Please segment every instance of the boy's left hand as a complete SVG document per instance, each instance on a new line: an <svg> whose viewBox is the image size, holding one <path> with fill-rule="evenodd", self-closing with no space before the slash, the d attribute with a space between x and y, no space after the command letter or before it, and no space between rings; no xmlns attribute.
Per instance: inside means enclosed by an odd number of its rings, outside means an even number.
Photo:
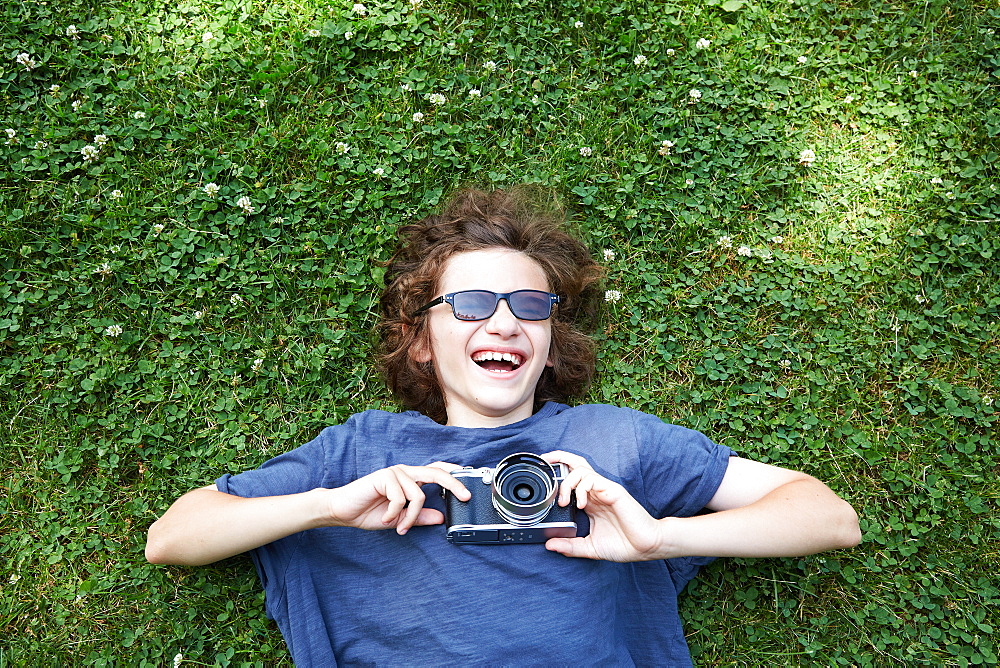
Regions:
<svg viewBox="0 0 1000 668"><path fill-rule="evenodd" d="M587 537L549 539L545 544L546 549L557 552L566 556L624 562L640 561L658 558L660 529L659 524L622 486L596 473L584 457L563 451L554 451L541 456L550 464L560 462L570 467L570 472L561 484L558 502L563 508L571 501L571 493L575 491L577 507L587 513L592 527Z"/></svg>

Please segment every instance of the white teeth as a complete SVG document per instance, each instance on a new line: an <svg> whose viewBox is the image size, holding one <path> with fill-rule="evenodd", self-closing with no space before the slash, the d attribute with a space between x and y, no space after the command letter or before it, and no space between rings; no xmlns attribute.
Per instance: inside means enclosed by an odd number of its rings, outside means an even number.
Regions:
<svg viewBox="0 0 1000 668"><path fill-rule="evenodd" d="M495 361L504 361L511 362L515 368L519 366L523 363L522 357L516 353L489 351L482 351L473 356L474 362Z"/></svg>

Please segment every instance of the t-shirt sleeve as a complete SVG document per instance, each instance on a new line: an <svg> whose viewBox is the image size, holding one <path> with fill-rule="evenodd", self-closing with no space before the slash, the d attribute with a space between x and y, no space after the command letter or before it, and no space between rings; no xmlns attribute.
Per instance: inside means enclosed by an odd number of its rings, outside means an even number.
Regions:
<svg viewBox="0 0 1000 668"><path fill-rule="evenodd" d="M350 481L353 466L346 448L334 446L344 442L343 426L324 429L315 439L295 449L270 459L257 469L234 475L226 474L215 480L219 491L247 498L296 494L320 487L335 487ZM291 559L299 547L304 533L296 533L250 551L250 555L266 593L268 615L276 619L274 611L285 604L285 590L284 575Z"/></svg>
<svg viewBox="0 0 1000 668"><path fill-rule="evenodd" d="M317 438L295 449L272 458L256 469L235 475L226 474L215 480L219 490L226 493L249 498L256 497L286 495L304 492L318 487L329 486L329 471L326 442L330 436L325 429Z"/></svg>
<svg viewBox="0 0 1000 668"><path fill-rule="evenodd" d="M644 492L655 517L688 517L701 511L717 492L727 469L729 458L734 455L730 448L716 443L697 431L665 423L656 416L635 412L633 417L639 449Z"/></svg>

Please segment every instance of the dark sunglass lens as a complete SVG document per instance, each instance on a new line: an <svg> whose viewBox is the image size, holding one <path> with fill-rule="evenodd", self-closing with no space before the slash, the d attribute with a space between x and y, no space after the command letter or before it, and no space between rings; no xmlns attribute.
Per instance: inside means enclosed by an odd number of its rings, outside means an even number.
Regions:
<svg viewBox="0 0 1000 668"><path fill-rule="evenodd" d="M512 294L509 299L511 309L515 316L523 320L545 320L551 315L551 301L548 294L540 291L519 291Z"/></svg>
<svg viewBox="0 0 1000 668"><path fill-rule="evenodd" d="M455 293L453 299L453 309L455 317L461 320L481 320L490 317L495 309L497 301L494 292L472 290Z"/></svg>

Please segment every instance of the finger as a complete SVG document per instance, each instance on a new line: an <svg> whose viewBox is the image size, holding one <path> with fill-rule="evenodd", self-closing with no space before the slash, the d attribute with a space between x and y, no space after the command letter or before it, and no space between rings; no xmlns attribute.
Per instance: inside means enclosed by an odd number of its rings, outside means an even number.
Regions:
<svg viewBox="0 0 1000 668"><path fill-rule="evenodd" d="M396 525L397 533L404 535L415 523L426 499L425 495L417 481L410 477L410 469L393 467L392 471L408 501Z"/></svg>
<svg viewBox="0 0 1000 668"><path fill-rule="evenodd" d="M442 524L445 518L443 513L435 509L429 508L422 508L413 526L425 526Z"/></svg>
<svg viewBox="0 0 1000 668"><path fill-rule="evenodd" d="M582 479L575 489L577 504L577 508L583 510L587 505L589 500L588 496L590 492L594 487L595 482L592 477L589 476Z"/></svg>
<svg viewBox="0 0 1000 668"><path fill-rule="evenodd" d="M545 548L550 551L556 552L568 557L596 559L596 557L585 538L552 538L545 542Z"/></svg>
<svg viewBox="0 0 1000 668"><path fill-rule="evenodd" d="M571 471L562 482L560 486L559 505L563 508L570 503L572 492L578 488L582 480L591 475L597 475L588 464L576 468Z"/></svg>
<svg viewBox="0 0 1000 668"><path fill-rule="evenodd" d="M436 461L427 465L427 466L441 469L447 473L451 473L462 468L461 466L453 463L440 461Z"/></svg>
<svg viewBox="0 0 1000 668"><path fill-rule="evenodd" d="M382 516L381 520L384 525L391 525L396 521L407 502L405 495L395 476L390 474L384 482L380 491L387 501L386 509Z"/></svg>
<svg viewBox="0 0 1000 668"><path fill-rule="evenodd" d="M421 467L406 467L411 471L413 476L419 484L435 483L451 492L462 501L468 501L471 497L471 493L462 482L449 473L460 468L447 462L436 462L427 466ZM451 467L448 471L444 467ZM443 467L437 466L440 463Z"/></svg>
<svg viewBox="0 0 1000 668"><path fill-rule="evenodd" d="M576 454L560 450L557 450L541 455L542 459L551 464L558 463L565 463L571 470L583 467L592 468L586 458Z"/></svg>

